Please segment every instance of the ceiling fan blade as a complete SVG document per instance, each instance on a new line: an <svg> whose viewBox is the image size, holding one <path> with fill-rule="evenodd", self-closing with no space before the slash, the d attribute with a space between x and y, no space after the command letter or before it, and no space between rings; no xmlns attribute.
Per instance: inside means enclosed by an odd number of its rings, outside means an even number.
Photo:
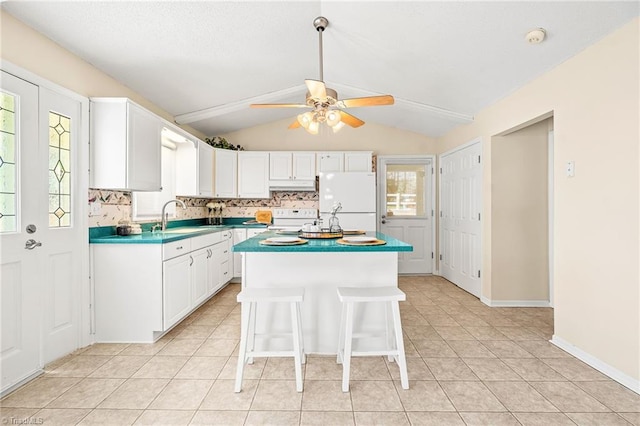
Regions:
<svg viewBox="0 0 640 426"><path fill-rule="evenodd" d="M350 114L340 110L339 113L340 113L342 122L354 128L356 128L361 126L366 123L365 122Z"/></svg>
<svg viewBox="0 0 640 426"><path fill-rule="evenodd" d="M291 129L295 129L301 126L298 120L296 119L295 121L290 124L288 128Z"/></svg>
<svg viewBox="0 0 640 426"><path fill-rule="evenodd" d="M325 99L327 97L325 84L323 81L308 79L306 79L305 82L309 91L311 98Z"/></svg>
<svg viewBox="0 0 640 426"><path fill-rule="evenodd" d="M307 108L310 106L305 104L281 103L283 104L250 104L250 107L255 108Z"/></svg>
<svg viewBox="0 0 640 426"><path fill-rule="evenodd" d="M382 95L378 96L362 97L358 98L344 99L336 103L337 106L343 108L356 107L375 106L390 105L394 104L394 100L393 96L389 95Z"/></svg>

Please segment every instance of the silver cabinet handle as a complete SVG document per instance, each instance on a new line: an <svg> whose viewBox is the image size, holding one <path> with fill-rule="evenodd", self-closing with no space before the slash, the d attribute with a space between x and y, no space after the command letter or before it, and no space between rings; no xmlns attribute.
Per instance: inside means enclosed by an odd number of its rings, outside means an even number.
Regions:
<svg viewBox="0 0 640 426"><path fill-rule="evenodd" d="M30 239L26 241L25 245L25 249L32 250L37 247L43 246L41 245L43 244L39 241L35 241L34 239Z"/></svg>

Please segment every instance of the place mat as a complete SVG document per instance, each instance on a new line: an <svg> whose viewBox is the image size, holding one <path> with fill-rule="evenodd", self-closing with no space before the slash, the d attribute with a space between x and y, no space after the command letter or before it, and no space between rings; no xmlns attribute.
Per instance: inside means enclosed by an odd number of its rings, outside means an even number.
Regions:
<svg viewBox="0 0 640 426"><path fill-rule="evenodd" d="M302 239L298 239L297 241L289 242L278 242L270 241L266 239L264 240L259 241L259 244L263 245L276 246L283 246L300 245L308 243L308 240Z"/></svg>
<svg viewBox="0 0 640 426"><path fill-rule="evenodd" d="M386 241L377 239L373 241L367 242L354 242L346 241L343 239L339 239L335 242L342 245L357 246L369 246L382 245L386 244Z"/></svg>
<svg viewBox="0 0 640 426"><path fill-rule="evenodd" d="M366 231L362 230L343 230L343 235L359 235L366 234Z"/></svg>

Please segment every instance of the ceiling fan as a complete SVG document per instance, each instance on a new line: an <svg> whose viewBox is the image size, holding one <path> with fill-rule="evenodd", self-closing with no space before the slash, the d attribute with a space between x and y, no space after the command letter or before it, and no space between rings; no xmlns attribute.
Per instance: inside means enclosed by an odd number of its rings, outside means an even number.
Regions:
<svg viewBox="0 0 640 426"><path fill-rule="evenodd" d="M339 100L337 92L331 88L327 88L323 80L323 60L322 37L323 32L330 23L325 17L318 17L312 22L319 34L320 80L308 79L304 80L308 90L306 97L306 102L302 104L283 103L279 104L250 104L254 108L310 108L312 110L298 115L296 120L288 128L293 129L302 127L311 134L318 134L319 124L324 122L336 132L340 130L345 124L355 128L362 126L365 122L344 111L344 108L391 105L395 102L392 95L382 95Z"/></svg>

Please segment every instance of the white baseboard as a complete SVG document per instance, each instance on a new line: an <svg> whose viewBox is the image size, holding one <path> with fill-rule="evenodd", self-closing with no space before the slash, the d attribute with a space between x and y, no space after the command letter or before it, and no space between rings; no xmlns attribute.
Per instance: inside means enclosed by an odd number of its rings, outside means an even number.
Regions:
<svg viewBox="0 0 640 426"><path fill-rule="evenodd" d="M485 297L481 295L480 299L483 303L491 307L550 307L550 304L548 300L492 300Z"/></svg>
<svg viewBox="0 0 640 426"><path fill-rule="evenodd" d="M570 343L554 334L550 342L556 346L572 355L619 383L640 395L640 380L634 378L622 372Z"/></svg>

